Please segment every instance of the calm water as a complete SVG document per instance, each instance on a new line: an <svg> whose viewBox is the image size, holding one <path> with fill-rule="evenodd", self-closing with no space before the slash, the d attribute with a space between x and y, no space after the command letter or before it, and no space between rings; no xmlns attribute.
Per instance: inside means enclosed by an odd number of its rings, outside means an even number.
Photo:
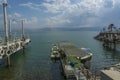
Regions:
<svg viewBox="0 0 120 80"><path fill-rule="evenodd" d="M28 48L23 51L24 50L22 50L11 56L11 64L12 64L10 68L5 67L5 60L1 61L0 70L0 80L64 80L64 79L61 74L59 68L59 62L52 62L50 59L50 54L51 44L54 43L58 43L61 41L69 41L79 47L86 47L91 48L91 49L93 53L93 57L91 63L91 70L95 73L99 74L99 70L106 66L117 63L120 61L120 46L118 45L116 51L112 51L104 48L102 46L102 42L95 40L92 38L99 32L87 31L57 31L51 32L53 31L50 31L46 32L37 32L31 33L31 38L32 42L29 44Z"/></svg>

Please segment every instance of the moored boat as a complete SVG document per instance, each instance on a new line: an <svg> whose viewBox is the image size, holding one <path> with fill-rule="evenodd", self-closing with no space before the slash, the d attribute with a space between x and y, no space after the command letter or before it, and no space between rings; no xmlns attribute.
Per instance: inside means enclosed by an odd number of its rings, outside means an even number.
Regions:
<svg viewBox="0 0 120 80"><path fill-rule="evenodd" d="M91 50L89 49L91 48L79 48L85 52L85 54L88 54L85 56L80 58L82 62L83 61L87 61L91 60L92 56L93 55Z"/></svg>
<svg viewBox="0 0 120 80"><path fill-rule="evenodd" d="M56 59L60 58L60 55L58 46L55 44L52 45L51 53L51 57L52 59Z"/></svg>
<svg viewBox="0 0 120 80"><path fill-rule="evenodd" d="M86 80L91 78L91 75L89 73L90 71L84 67L84 65L81 61L81 59L87 56L88 54L83 50L78 48L74 45L68 42L61 42L60 45L59 49L60 47L61 58L60 59L61 65L61 69L64 75L67 79L67 80L71 79L70 80L72 79L73 80Z"/></svg>
<svg viewBox="0 0 120 80"><path fill-rule="evenodd" d="M5 33L4 37L5 39L1 41L3 42L0 42L0 59L2 59L6 57L7 59L7 64L9 67L10 63L10 56L15 53L24 48L24 46L25 48L27 44L30 43L31 39L30 41L30 38L26 38L24 35L24 31L23 24L24 20L20 20L22 21L22 28L21 37L18 39L16 39L16 35L14 40L10 38L10 35L9 37L11 30L9 27L10 30L9 34L8 31L8 29L7 20L8 22L7 17L7 11L6 13L7 2L8 1L4 0L3 4L3 8L4 20L4 31L5 29L4 33L5 31L4 35ZM8 26L10 27L12 26Z"/></svg>

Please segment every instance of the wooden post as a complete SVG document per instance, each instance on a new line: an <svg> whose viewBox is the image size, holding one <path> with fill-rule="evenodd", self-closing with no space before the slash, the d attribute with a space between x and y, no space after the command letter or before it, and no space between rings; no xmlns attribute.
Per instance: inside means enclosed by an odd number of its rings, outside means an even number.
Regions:
<svg viewBox="0 0 120 80"><path fill-rule="evenodd" d="M9 68L10 64L10 56L8 54L7 59L7 65Z"/></svg>
<svg viewBox="0 0 120 80"><path fill-rule="evenodd" d="M7 17L6 8L7 4L6 0L4 0L3 7L4 20L4 24L5 36L5 45L7 45L8 41L8 32L7 21Z"/></svg>

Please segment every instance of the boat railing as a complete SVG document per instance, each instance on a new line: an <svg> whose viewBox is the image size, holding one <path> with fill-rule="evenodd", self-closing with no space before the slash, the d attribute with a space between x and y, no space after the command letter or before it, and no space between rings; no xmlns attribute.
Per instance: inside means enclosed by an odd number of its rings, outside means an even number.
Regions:
<svg viewBox="0 0 120 80"><path fill-rule="evenodd" d="M91 71L90 70L83 67L80 67L81 72L85 75L87 79L92 79L93 77L93 75Z"/></svg>

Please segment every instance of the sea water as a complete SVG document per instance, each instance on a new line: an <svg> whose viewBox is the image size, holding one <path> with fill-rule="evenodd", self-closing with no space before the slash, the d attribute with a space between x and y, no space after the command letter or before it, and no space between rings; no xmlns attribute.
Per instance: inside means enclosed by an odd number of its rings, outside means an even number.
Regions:
<svg viewBox="0 0 120 80"><path fill-rule="evenodd" d="M29 44L27 48L16 53L11 56L11 65L9 68L4 65L6 65L5 61L6 63L5 59L0 62L0 80L64 80L64 78L61 73L60 70L60 66L59 61L55 62L52 62L50 58L50 52L52 44L57 43L55 44L59 44L62 41L68 41L74 44L78 47L80 48L83 47L90 48L93 53L93 56L91 62L91 71L95 74L99 75L101 69L105 68L104 67L112 65L117 63L120 62L120 45L117 45L117 49L114 51L110 49L107 49L102 46L103 43L94 39L94 35L95 36L100 32L94 31L34 31L30 32L31 43Z"/></svg>

